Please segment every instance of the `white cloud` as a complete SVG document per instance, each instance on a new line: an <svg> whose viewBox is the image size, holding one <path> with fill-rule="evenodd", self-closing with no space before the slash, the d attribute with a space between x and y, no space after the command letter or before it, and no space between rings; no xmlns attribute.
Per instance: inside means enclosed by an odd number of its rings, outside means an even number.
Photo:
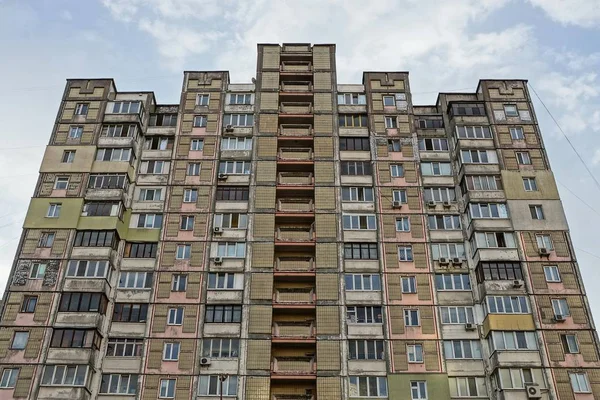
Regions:
<svg viewBox="0 0 600 400"><path fill-rule="evenodd" d="M575 25L587 28L600 28L600 2L597 0L527 0L533 5L540 8L552 19L564 25Z"/></svg>
<svg viewBox="0 0 600 400"><path fill-rule="evenodd" d="M73 18L73 17L70 11L66 10L62 10L60 14L61 18L62 18L67 21L71 21Z"/></svg>

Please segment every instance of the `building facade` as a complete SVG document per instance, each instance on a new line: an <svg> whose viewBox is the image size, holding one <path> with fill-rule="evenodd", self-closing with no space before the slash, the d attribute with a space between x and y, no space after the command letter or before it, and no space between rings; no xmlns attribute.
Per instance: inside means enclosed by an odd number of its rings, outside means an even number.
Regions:
<svg viewBox="0 0 600 400"><path fill-rule="evenodd" d="M600 398L600 366L597 338L556 185L545 150L525 80L481 80L475 93L440 93L434 106L413 105L407 72L364 72L362 85L337 83L335 45L261 44L258 48L256 79L250 84L231 84L227 71L185 72L179 105L158 105L152 92L119 92L111 79L68 79L31 203L5 295L0 324L0 399L211 399L288 400L391 399L440 400L453 398L590 400Z"/></svg>

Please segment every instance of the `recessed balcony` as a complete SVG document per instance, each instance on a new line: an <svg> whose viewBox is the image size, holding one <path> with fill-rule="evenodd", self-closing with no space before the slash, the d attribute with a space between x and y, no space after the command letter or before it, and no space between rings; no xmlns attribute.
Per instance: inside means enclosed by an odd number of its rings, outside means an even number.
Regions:
<svg viewBox="0 0 600 400"><path fill-rule="evenodd" d="M312 198L280 198L277 202L277 212L284 213L290 213L294 214L299 213L310 213L314 212L314 203Z"/></svg>
<svg viewBox="0 0 600 400"><path fill-rule="evenodd" d="M276 227L276 240L282 242L309 242L314 240L314 228L313 223L309 225L284 225Z"/></svg>
<svg viewBox="0 0 600 400"><path fill-rule="evenodd" d="M314 357L306 356L281 356L272 358L271 371L272 375L316 375L316 362Z"/></svg>
<svg viewBox="0 0 600 400"><path fill-rule="evenodd" d="M297 255L299 256L290 255L288 256L281 256L277 257L274 266L274 272L276 276L310 276L314 276L315 272L315 266L314 257L310 256L305 256Z"/></svg>
<svg viewBox="0 0 600 400"><path fill-rule="evenodd" d="M311 124L280 124L278 132L280 136L301 137L312 137L314 133L313 129Z"/></svg>
<svg viewBox="0 0 600 400"><path fill-rule="evenodd" d="M280 305L281 306L285 306L314 307L316 299L316 296L314 291L314 287L284 287L280 288L276 288L273 297L274 306Z"/></svg>
<svg viewBox="0 0 600 400"><path fill-rule="evenodd" d="M282 81L280 85L280 91L285 92L311 92L313 89L312 83L309 81Z"/></svg>
<svg viewBox="0 0 600 400"><path fill-rule="evenodd" d="M303 321L274 321L272 331L273 341L282 342L307 342L305 341L313 342L316 338L316 329L314 320L305 320Z"/></svg>
<svg viewBox="0 0 600 400"><path fill-rule="evenodd" d="M314 176L312 172L279 172L277 178L277 185L298 186L310 186L314 185Z"/></svg>
<svg viewBox="0 0 600 400"><path fill-rule="evenodd" d="M284 72L301 73L308 73L312 72L313 68L312 67L312 63L308 61L283 61L280 66L280 71L286 73Z"/></svg>
<svg viewBox="0 0 600 400"><path fill-rule="evenodd" d="M312 103L308 102L282 102L280 105L279 112L282 114L303 115L307 114L311 114L313 110Z"/></svg>
<svg viewBox="0 0 600 400"><path fill-rule="evenodd" d="M278 155L278 160L283 161L313 161L313 152L312 148L304 147L283 147L279 148Z"/></svg>

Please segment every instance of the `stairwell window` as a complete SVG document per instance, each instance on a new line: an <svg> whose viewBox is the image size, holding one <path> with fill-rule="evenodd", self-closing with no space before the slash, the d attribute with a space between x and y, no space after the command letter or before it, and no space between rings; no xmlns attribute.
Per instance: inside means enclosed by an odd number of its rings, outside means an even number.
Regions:
<svg viewBox="0 0 600 400"><path fill-rule="evenodd" d="M202 139L192 139L190 143L190 150L193 151L202 151L203 149L204 144L204 140Z"/></svg>
<svg viewBox="0 0 600 400"><path fill-rule="evenodd" d="M193 203L197 201L198 197L198 190L196 189L185 189L184 192L183 202L186 203Z"/></svg>
<svg viewBox="0 0 600 400"><path fill-rule="evenodd" d="M176 252L176 259L190 259L191 253L191 245L187 244L179 244L181 245L177 245Z"/></svg>
<svg viewBox="0 0 600 400"><path fill-rule="evenodd" d="M180 343L178 342L165 342L163 346L163 358L161 358L165 361L176 361L179 359Z"/></svg>
<svg viewBox="0 0 600 400"><path fill-rule="evenodd" d="M404 177L404 169L402 164L391 164L390 167L391 176L394 177Z"/></svg>
<svg viewBox="0 0 600 400"><path fill-rule="evenodd" d="M579 343L578 345L577 336L574 334L567 334L565 335L561 335L561 339L565 353L574 354L576 354L580 352Z"/></svg>
<svg viewBox="0 0 600 400"><path fill-rule="evenodd" d="M553 310L555 316L564 316L562 317L570 316L570 310L566 299L562 298L563 299L552 299L551 302Z"/></svg>
<svg viewBox="0 0 600 400"><path fill-rule="evenodd" d="M544 248L549 251L555 250L554 249L554 248L551 236L547 234L539 234L537 235L536 236L536 240L538 248Z"/></svg>
<svg viewBox="0 0 600 400"><path fill-rule="evenodd" d="M543 266L545 278L547 282L561 282L560 272L559 271L558 266L554 265L549 265L551 266Z"/></svg>
<svg viewBox="0 0 600 400"><path fill-rule="evenodd" d="M71 139L78 139L82 137L83 131L83 126L70 126L69 131L68 137Z"/></svg>
<svg viewBox="0 0 600 400"><path fill-rule="evenodd" d="M69 178L67 177L56 177L54 187L55 190L66 190L68 187L69 182Z"/></svg>
<svg viewBox="0 0 600 400"><path fill-rule="evenodd" d="M405 309L404 312L404 318L405 326L418 326L420 325L419 316L419 310L411 309Z"/></svg>
<svg viewBox="0 0 600 400"><path fill-rule="evenodd" d="M517 159L517 163L520 165L530 165L532 164L529 152L515 152L516 157Z"/></svg>
<svg viewBox="0 0 600 400"><path fill-rule="evenodd" d="M529 192L532 191L536 191L538 190L537 183L535 178L528 177L524 177L526 178L523 178L523 183L525 191Z"/></svg>
<svg viewBox="0 0 600 400"><path fill-rule="evenodd" d="M541 205L530 205L529 208L532 219L537 220L541 220L545 219L543 209Z"/></svg>
<svg viewBox="0 0 600 400"><path fill-rule="evenodd" d="M388 129L393 129L397 128L397 120L395 116L385 116L385 127Z"/></svg>
<svg viewBox="0 0 600 400"><path fill-rule="evenodd" d="M19 368L4 368L2 374L2 376L0 382L0 388L14 388L16 384L18 378L19 372Z"/></svg>
<svg viewBox="0 0 600 400"><path fill-rule="evenodd" d="M524 140L524 135L523 128L521 127L510 127L509 129L512 141L513 140Z"/></svg>
<svg viewBox="0 0 600 400"><path fill-rule="evenodd" d="M207 125L207 117L204 115L195 115L193 121L193 127L206 127Z"/></svg>
<svg viewBox="0 0 600 400"><path fill-rule="evenodd" d="M63 163L73 163L75 156L76 151L74 150L65 150L63 153L63 155L61 161Z"/></svg>
<svg viewBox="0 0 600 400"><path fill-rule="evenodd" d="M171 291L174 292L185 292L187 288L187 280L188 276L184 274L173 274L172 278L171 287Z"/></svg>
<svg viewBox="0 0 600 400"><path fill-rule="evenodd" d="M591 388L586 373L569 373L572 388L574 393L591 393Z"/></svg>
<svg viewBox="0 0 600 400"><path fill-rule="evenodd" d="M78 116L86 116L88 113L89 108L89 104L87 103L77 103L75 109L74 114Z"/></svg>
<svg viewBox="0 0 600 400"><path fill-rule="evenodd" d="M29 275L29 279L43 279L46 269L46 264L38 263L33 263L30 270Z"/></svg>
<svg viewBox="0 0 600 400"><path fill-rule="evenodd" d="M60 213L62 205L59 203L51 203L48 208L46 216L48 218L58 218L60 215Z"/></svg>
<svg viewBox="0 0 600 400"><path fill-rule="evenodd" d="M518 117L519 115L518 110L516 105L510 105L506 104L508 105L504 105L504 110L506 117Z"/></svg>
<svg viewBox="0 0 600 400"><path fill-rule="evenodd" d="M417 293L416 281L416 277L412 276L408 276L410 277L402 277L401 280L402 293L407 294L412 294Z"/></svg>
<svg viewBox="0 0 600 400"><path fill-rule="evenodd" d="M423 348L421 344L415 344L411 345L406 345L407 347L406 351L407 351L408 362L411 363L423 363Z"/></svg>
<svg viewBox="0 0 600 400"><path fill-rule="evenodd" d="M188 163L187 168L187 176L198 176L200 175L201 165L200 163Z"/></svg>
<svg viewBox="0 0 600 400"><path fill-rule="evenodd" d="M410 232L410 221L409 217L398 217L400 218L396 218L396 224L395 222L397 232Z"/></svg>
<svg viewBox="0 0 600 400"><path fill-rule="evenodd" d="M170 308L168 311L167 321L167 325L182 325L183 323L184 310L183 307L178 307L176 308Z"/></svg>
<svg viewBox="0 0 600 400"><path fill-rule="evenodd" d="M209 98L210 100L209 94L198 94L196 98L196 105L201 106L207 106L209 103Z"/></svg>
<svg viewBox="0 0 600 400"><path fill-rule="evenodd" d="M399 261L406 262L411 262L413 261L413 257L412 248L411 246L399 246L398 249Z"/></svg>
<svg viewBox="0 0 600 400"><path fill-rule="evenodd" d="M425 381L411 381L411 400L426 400L428 399L427 390L427 382Z"/></svg>

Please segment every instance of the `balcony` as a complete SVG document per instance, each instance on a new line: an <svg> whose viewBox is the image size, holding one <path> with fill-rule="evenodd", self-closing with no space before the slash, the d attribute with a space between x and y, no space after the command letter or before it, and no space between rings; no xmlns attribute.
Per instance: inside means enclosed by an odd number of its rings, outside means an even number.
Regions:
<svg viewBox="0 0 600 400"><path fill-rule="evenodd" d="M145 136L152 135L163 135L172 136L176 134L176 126L148 126L146 132Z"/></svg>
<svg viewBox="0 0 600 400"><path fill-rule="evenodd" d="M312 103L308 102L285 102L280 104L279 112L282 114L290 114L297 115L312 114Z"/></svg>
<svg viewBox="0 0 600 400"><path fill-rule="evenodd" d="M279 185L302 186L309 185L314 185L314 178L312 172L278 172L277 183Z"/></svg>
<svg viewBox="0 0 600 400"><path fill-rule="evenodd" d="M313 137L313 129L311 124L281 124L279 127L279 132L278 132L280 136L303 137Z"/></svg>
<svg viewBox="0 0 600 400"><path fill-rule="evenodd" d="M309 81L283 81L280 85L280 91L285 92L305 92L303 93L311 92L313 89L312 83Z"/></svg>
<svg viewBox="0 0 600 400"><path fill-rule="evenodd" d="M91 392L88 388L84 387L74 387L52 386L41 386L36 398L39 400L54 400L58 399L67 400L87 400L92 399Z"/></svg>
<svg viewBox="0 0 600 400"><path fill-rule="evenodd" d="M98 138L98 146L113 147L133 147L134 143L136 139L133 137L114 137L102 136Z"/></svg>
<svg viewBox="0 0 600 400"><path fill-rule="evenodd" d="M312 395L308 395L288 394L275 394L272 396L272 400L315 400L315 397Z"/></svg>
<svg viewBox="0 0 600 400"><path fill-rule="evenodd" d="M316 332L314 321L310 320L304 321L284 321L274 322L272 330L273 340L283 341L294 340L314 340Z"/></svg>
<svg viewBox="0 0 600 400"><path fill-rule="evenodd" d="M298 147L283 147L279 149L278 155L278 159L282 161L313 161L313 152L312 148Z"/></svg>
<svg viewBox="0 0 600 400"><path fill-rule="evenodd" d="M286 305L314 305L316 300L314 291L314 287L299 287L295 288L277 288L273 296L273 303L277 304Z"/></svg>
<svg viewBox="0 0 600 400"><path fill-rule="evenodd" d="M277 201L277 211L285 213L310 213L314 211L314 204L312 198L282 198Z"/></svg>
<svg viewBox="0 0 600 400"><path fill-rule="evenodd" d="M308 242L314 240L314 236L313 225L302 225L280 226L276 226L276 240L286 242Z"/></svg>
<svg viewBox="0 0 600 400"><path fill-rule="evenodd" d="M312 375L316 374L316 363L314 357L300 356L295 356L285 357L281 356L279 357L274 357L272 360L271 370L272 374L281 375Z"/></svg>
<svg viewBox="0 0 600 400"><path fill-rule="evenodd" d="M312 63L308 61L284 61L281 63L280 70L282 72L307 73L312 72Z"/></svg>
<svg viewBox="0 0 600 400"><path fill-rule="evenodd" d="M296 43L292 44L283 44L282 49L282 53L312 53L311 45L309 44L301 44Z"/></svg>
<svg viewBox="0 0 600 400"><path fill-rule="evenodd" d="M85 200L110 200L125 201L126 190L118 188L87 188L85 194Z"/></svg>

